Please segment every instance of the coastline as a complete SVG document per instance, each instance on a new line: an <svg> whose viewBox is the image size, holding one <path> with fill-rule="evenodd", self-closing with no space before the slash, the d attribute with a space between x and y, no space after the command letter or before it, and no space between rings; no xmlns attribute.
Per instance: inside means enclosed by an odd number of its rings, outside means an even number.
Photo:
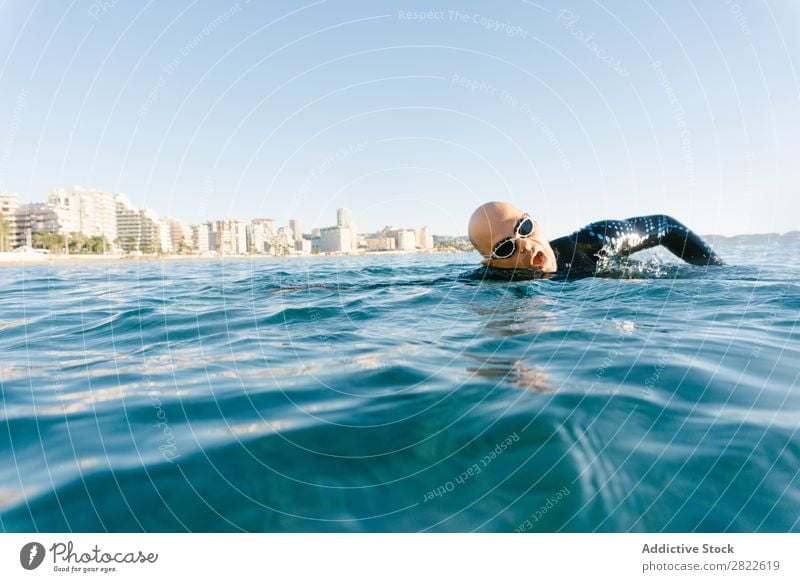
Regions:
<svg viewBox="0 0 800 582"><path fill-rule="evenodd" d="M214 260L224 261L300 259L315 258L406 255L419 254L448 254L464 252L459 250L447 251L430 250L432 251L369 251L353 253L340 253L293 255L267 255L263 254L241 255L227 255L221 256L216 254L200 255L184 255L174 254L133 256L129 255L91 254L64 255L60 254L52 255L40 253L0 253L0 268L7 266L50 265L93 264L142 262L177 261Z"/></svg>

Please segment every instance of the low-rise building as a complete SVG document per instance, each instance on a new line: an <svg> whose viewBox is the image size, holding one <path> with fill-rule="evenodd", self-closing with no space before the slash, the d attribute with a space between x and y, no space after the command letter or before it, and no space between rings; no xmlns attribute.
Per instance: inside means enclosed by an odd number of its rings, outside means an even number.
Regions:
<svg viewBox="0 0 800 582"><path fill-rule="evenodd" d="M335 253L348 252L352 250L352 244L353 238L350 226L332 226L320 229L320 243L319 248L321 253Z"/></svg>
<svg viewBox="0 0 800 582"><path fill-rule="evenodd" d="M51 204L47 203L31 203L21 205L17 211L16 218L16 224L18 231L18 246L26 245L31 246L33 241L33 237L37 233L60 234L62 230L58 214Z"/></svg>
<svg viewBox="0 0 800 582"><path fill-rule="evenodd" d="M310 239L301 238L300 240L295 240L295 252L299 254L310 254L312 251L312 243Z"/></svg>
<svg viewBox="0 0 800 582"><path fill-rule="evenodd" d="M416 249L416 240L417 240L415 231L411 229L390 227L386 227L380 234L386 237L395 239L395 250L411 251Z"/></svg>
<svg viewBox="0 0 800 582"><path fill-rule="evenodd" d="M367 251L391 251L396 249L396 241L394 237L376 236L366 238L366 247Z"/></svg>

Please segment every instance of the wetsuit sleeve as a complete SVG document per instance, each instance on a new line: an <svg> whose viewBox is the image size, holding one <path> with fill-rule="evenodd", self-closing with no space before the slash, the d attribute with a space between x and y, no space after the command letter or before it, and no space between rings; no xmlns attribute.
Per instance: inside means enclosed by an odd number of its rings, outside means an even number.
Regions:
<svg viewBox="0 0 800 582"><path fill-rule="evenodd" d="M650 215L620 220L608 220L592 223L573 234L579 248L587 253L596 254L602 251L615 251L627 255L632 253L661 245L683 260L694 265L724 264L721 258L696 234L676 219L666 215Z"/></svg>

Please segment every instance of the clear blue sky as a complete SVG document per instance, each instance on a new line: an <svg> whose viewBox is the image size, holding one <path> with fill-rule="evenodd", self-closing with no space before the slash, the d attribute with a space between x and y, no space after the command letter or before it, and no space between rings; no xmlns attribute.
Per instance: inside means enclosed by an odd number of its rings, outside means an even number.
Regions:
<svg viewBox="0 0 800 582"><path fill-rule="evenodd" d="M23 201L45 200L48 187L77 184L126 193L135 204L192 222L227 216L301 219L305 230L334 223L336 207L350 207L361 232L389 225L429 226L439 234L464 234L468 215L481 201L507 199L536 215L553 238L596 219L662 212L672 214L702 233L782 232L800 227L800 2L793 1L558 2L353 2L177 2L0 0L0 190L17 191Z"/></svg>

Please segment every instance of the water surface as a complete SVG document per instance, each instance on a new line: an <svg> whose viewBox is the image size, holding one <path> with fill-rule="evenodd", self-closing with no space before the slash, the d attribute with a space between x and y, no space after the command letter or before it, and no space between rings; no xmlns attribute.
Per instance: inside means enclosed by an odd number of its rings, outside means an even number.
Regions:
<svg viewBox="0 0 800 582"><path fill-rule="evenodd" d="M800 358L798 262L791 247L719 247L729 266L707 269L650 259L605 276L571 281L463 281L458 277L474 267L477 255L422 255L260 260L134 262L98 265L4 267L0 277L0 530L11 531L792 531L800 530L800 393L796 390Z"/></svg>

